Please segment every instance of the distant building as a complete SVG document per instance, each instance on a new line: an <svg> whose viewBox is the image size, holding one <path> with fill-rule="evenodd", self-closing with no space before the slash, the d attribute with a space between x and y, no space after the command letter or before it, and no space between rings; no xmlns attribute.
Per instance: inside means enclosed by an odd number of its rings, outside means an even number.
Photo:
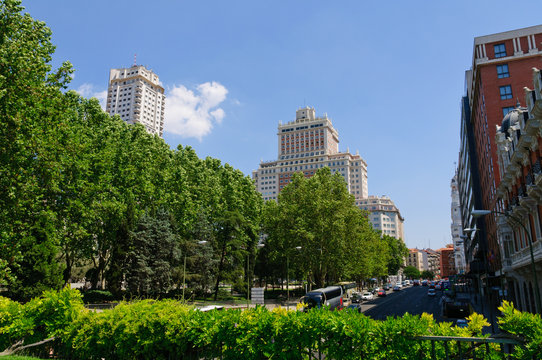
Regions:
<svg viewBox="0 0 542 360"><path fill-rule="evenodd" d="M439 268L441 278L449 277L456 274L455 262L454 255L454 247L451 243L444 248L438 249L437 252L441 255L439 260L440 264L440 270Z"/></svg>
<svg viewBox="0 0 542 360"><path fill-rule="evenodd" d="M369 196L368 198L357 201L358 205L361 209L369 211L369 220L375 230L380 230L383 234L404 240L404 219L401 215L399 210L388 196Z"/></svg>
<svg viewBox="0 0 542 360"><path fill-rule="evenodd" d="M422 272L424 270L423 261L423 254L421 250L417 249L409 249L409 253L407 259L407 266L411 266L415 267L418 271Z"/></svg>
<svg viewBox="0 0 542 360"><path fill-rule="evenodd" d="M326 114L320 117L316 117L314 108L305 107L296 110L296 119L285 124L279 123L278 130L278 159L271 161L262 161L257 170L253 171L252 176L255 182L257 191L261 193L264 200L277 200L278 195L285 186L289 184L294 173L300 172L306 177L312 177L318 169L326 166L330 168L332 172L341 174L345 180L348 190L356 199L357 206L362 199L368 197L367 173L367 164L359 154L351 154L348 150L344 152L339 152L339 136L331 121Z"/></svg>
<svg viewBox="0 0 542 360"><path fill-rule="evenodd" d="M110 115L119 115L121 119L130 124L141 123L149 133L159 135L161 138L163 134L165 103L164 89L160 84L159 77L151 70L149 70L142 66L135 65L129 68L110 69L110 71L106 110Z"/></svg>
<svg viewBox="0 0 542 360"><path fill-rule="evenodd" d="M440 276L440 254L436 251L428 248L422 250L423 264L424 271L425 270L427 270L433 273L436 277Z"/></svg>
<svg viewBox="0 0 542 360"><path fill-rule="evenodd" d="M451 215L452 221L451 228L451 232L453 243L453 251L455 267L457 273L461 274L465 273L466 266L464 250L464 239L463 228L461 218L461 212L459 198L459 192L457 184L457 173L451 181L451 196L452 200L451 205Z"/></svg>

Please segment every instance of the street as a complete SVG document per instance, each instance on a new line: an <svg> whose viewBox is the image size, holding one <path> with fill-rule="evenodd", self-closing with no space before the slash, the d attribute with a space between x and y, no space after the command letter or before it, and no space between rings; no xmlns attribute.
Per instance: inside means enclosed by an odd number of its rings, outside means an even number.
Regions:
<svg viewBox="0 0 542 360"><path fill-rule="evenodd" d="M434 319L439 322L444 321L453 321L456 319L446 318L441 315L441 306L440 302L443 293L440 289L436 291L436 296L432 297L427 295L428 287L424 286L420 286L414 287L411 286L407 287L403 287L401 291L388 291L386 297L379 297L369 301L362 302L362 312L366 315L374 319L382 320L389 316L401 316L407 312L411 314L421 314L425 312L433 315Z"/></svg>

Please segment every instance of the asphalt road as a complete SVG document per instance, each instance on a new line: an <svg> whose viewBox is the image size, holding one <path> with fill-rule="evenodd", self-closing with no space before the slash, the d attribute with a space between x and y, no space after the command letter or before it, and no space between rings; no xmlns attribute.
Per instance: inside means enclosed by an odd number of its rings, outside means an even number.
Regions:
<svg viewBox="0 0 542 360"><path fill-rule="evenodd" d="M390 316L401 316L405 313L416 314L428 313L433 314L434 319L439 322L444 321L453 321L456 319L446 318L441 315L441 303L442 291L436 289L436 296L432 297L427 295L428 290L428 286L419 286L415 287L409 286L397 292L393 291L388 291L386 297L378 297L370 301L364 301L362 304L362 311L368 316L374 319L382 320Z"/></svg>

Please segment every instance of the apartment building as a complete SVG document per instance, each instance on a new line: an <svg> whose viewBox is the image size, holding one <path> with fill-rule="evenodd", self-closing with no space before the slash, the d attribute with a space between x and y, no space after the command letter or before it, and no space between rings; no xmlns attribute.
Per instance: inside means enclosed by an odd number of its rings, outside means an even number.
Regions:
<svg viewBox="0 0 542 360"><path fill-rule="evenodd" d="M110 71L106 110L111 115L118 115L123 120L130 124L142 124L149 133L162 137L163 133L165 105L165 100L164 89L161 85L158 76L152 71L141 65L135 65L128 68L111 69Z"/></svg>
<svg viewBox="0 0 542 360"><path fill-rule="evenodd" d="M369 220L375 230L380 230L383 234L404 240L404 219L401 215L399 210L391 199L386 196L370 196L365 199L357 200L356 203L360 208L369 212Z"/></svg>

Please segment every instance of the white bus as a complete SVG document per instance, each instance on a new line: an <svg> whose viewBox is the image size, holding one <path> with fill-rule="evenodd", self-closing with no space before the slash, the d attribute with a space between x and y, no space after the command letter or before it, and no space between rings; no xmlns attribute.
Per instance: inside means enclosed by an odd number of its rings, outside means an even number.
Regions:
<svg viewBox="0 0 542 360"><path fill-rule="evenodd" d="M329 287L313 290L307 293L300 301L306 304L305 310L313 308L320 308L324 306L332 310L338 309L339 310L343 308L343 289L339 286L329 286Z"/></svg>

